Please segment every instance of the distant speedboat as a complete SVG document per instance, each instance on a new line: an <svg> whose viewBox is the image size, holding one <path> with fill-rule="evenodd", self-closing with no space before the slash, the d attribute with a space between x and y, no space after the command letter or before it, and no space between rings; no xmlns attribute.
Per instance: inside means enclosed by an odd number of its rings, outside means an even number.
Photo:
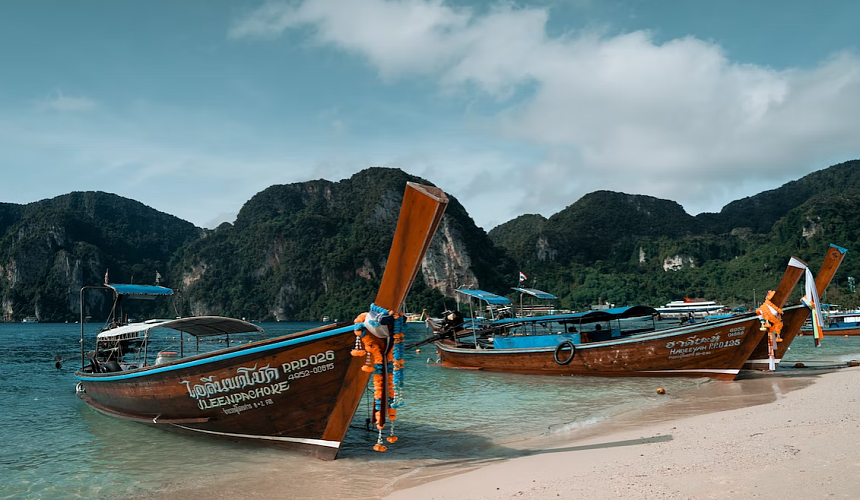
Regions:
<svg viewBox="0 0 860 500"><path fill-rule="evenodd" d="M22 323L38 323L39 321L37 317L35 316L26 316L22 321Z"/></svg>
<svg viewBox="0 0 860 500"><path fill-rule="evenodd" d="M718 304L713 301L699 301L691 299L685 297L683 300L673 301L657 309L658 313L664 318L670 319L675 318L703 318L707 316L715 315L719 311L725 310L725 306Z"/></svg>

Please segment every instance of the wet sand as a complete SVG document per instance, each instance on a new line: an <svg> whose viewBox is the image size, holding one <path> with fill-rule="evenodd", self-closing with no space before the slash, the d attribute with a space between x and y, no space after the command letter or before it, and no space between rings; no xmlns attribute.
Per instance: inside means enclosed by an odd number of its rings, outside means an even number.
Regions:
<svg viewBox="0 0 860 500"><path fill-rule="evenodd" d="M804 452L804 458L827 462L826 449L812 451L813 435L825 441L832 439L829 429L842 429L850 421L856 458L860 453L857 436L860 386L860 369L847 369L832 373L800 370L753 377L732 382L704 381L695 388L676 394L656 395L659 379L654 379L655 397L662 403L657 408L629 411L602 422L573 429L549 429L542 436L501 446L488 444L486 449L457 456L431 458L399 456L395 453L375 454L359 458L347 457L330 462L271 454L270 460L214 477L197 478L165 486L152 495L137 498L197 499L270 498L391 498L396 500L416 498L507 498L511 496L533 498L583 498L586 491L589 497L670 498L713 498L717 490L684 487L686 474L697 474L695 481L713 489L717 483L705 476L722 477L722 484L769 499L766 486L777 479L750 478L747 470L773 470L774 464ZM860 479L854 479L854 485L843 485L860 498ZM860 478L860 459L856 459L849 476Z"/></svg>
<svg viewBox="0 0 860 500"><path fill-rule="evenodd" d="M703 387L701 399L685 394L650 415L631 414L599 429L589 429L579 433L534 449L523 457L502 461L393 492L384 498L391 500L417 499L586 498L592 500L626 498L696 499L749 498L772 499L797 498L860 498L860 368L849 368L836 371L777 374ZM701 413L712 405L723 406L723 411ZM408 486L403 480L394 487Z"/></svg>

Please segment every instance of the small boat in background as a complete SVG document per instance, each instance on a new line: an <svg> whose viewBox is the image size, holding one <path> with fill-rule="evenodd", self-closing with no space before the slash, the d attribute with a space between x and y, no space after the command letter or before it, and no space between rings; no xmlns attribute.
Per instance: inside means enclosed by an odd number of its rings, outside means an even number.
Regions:
<svg viewBox="0 0 860 500"><path fill-rule="evenodd" d="M670 302L664 306L657 309L662 318L670 319L677 318L702 318L720 313L725 311L726 307L713 301L696 300L685 297L683 300Z"/></svg>
<svg viewBox="0 0 860 500"><path fill-rule="evenodd" d="M822 328L823 335L840 336L851 336L860 335L860 312L850 312L846 313L834 314L824 317L827 325ZM801 328L801 333L806 334L812 334L811 328Z"/></svg>
<svg viewBox="0 0 860 500"><path fill-rule="evenodd" d="M429 318L426 308L422 309L422 313L410 313L406 307L406 305L404 302L403 309L403 314L405 315L407 323L422 323Z"/></svg>
<svg viewBox="0 0 860 500"><path fill-rule="evenodd" d="M38 323L39 321L37 317L35 316L28 316L22 319L22 323Z"/></svg>
<svg viewBox="0 0 860 500"><path fill-rule="evenodd" d="M567 314L468 322L455 332L439 332L433 340L438 348L442 365L446 367L540 374L610 376L671 376L708 377L726 380L734 379L764 335L761 322L754 312L719 320L656 330L653 321L657 311L645 305ZM806 268L792 258L778 287L767 303L781 308Z"/></svg>
<svg viewBox="0 0 860 500"><path fill-rule="evenodd" d="M107 284L81 288L81 369L76 371L77 395L91 407L104 414L181 433L209 436L297 449L323 459L335 459L372 373L377 394L374 418L380 436L374 449L385 451L381 433L389 418L393 421L399 401L403 346L402 322L397 314L414 280L449 200L441 189L408 182L382 282L370 311L352 323L325 325L315 329L230 347L229 334L262 332L262 328L242 320L209 316L150 321L125 325L112 324L98 335L94 350L88 357L85 351L83 296L87 288L114 292L114 318L121 318L116 306L124 298L170 296L173 290L159 286ZM152 330L157 328L175 330L180 338L180 352L162 351L152 363L147 346ZM227 348L185 357L183 338L188 335L198 339L222 334L228 338Z"/></svg>
<svg viewBox="0 0 860 500"><path fill-rule="evenodd" d="M415 313L410 313L406 315L406 323L423 323L428 316L426 309L423 309L421 314Z"/></svg>

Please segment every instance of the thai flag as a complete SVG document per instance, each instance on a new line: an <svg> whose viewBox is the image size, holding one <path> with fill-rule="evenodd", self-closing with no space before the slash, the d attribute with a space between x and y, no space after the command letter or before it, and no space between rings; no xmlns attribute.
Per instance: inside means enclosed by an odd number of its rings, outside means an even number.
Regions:
<svg viewBox="0 0 860 500"><path fill-rule="evenodd" d="M522 282L526 280L527 278L527 277L524 273L520 272L519 273L519 282Z"/></svg>

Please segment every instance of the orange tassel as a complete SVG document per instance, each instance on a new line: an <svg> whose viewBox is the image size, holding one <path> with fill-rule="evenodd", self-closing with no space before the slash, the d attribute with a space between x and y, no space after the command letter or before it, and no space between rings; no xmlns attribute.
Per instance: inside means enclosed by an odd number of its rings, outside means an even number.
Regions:
<svg viewBox="0 0 860 500"><path fill-rule="evenodd" d="M385 452L387 449L387 447L383 445L379 444L377 444L372 448L376 451L381 452Z"/></svg>
<svg viewBox="0 0 860 500"><path fill-rule="evenodd" d="M396 436L390 436L385 439L390 443L393 443L397 441L398 439L398 437Z"/></svg>

